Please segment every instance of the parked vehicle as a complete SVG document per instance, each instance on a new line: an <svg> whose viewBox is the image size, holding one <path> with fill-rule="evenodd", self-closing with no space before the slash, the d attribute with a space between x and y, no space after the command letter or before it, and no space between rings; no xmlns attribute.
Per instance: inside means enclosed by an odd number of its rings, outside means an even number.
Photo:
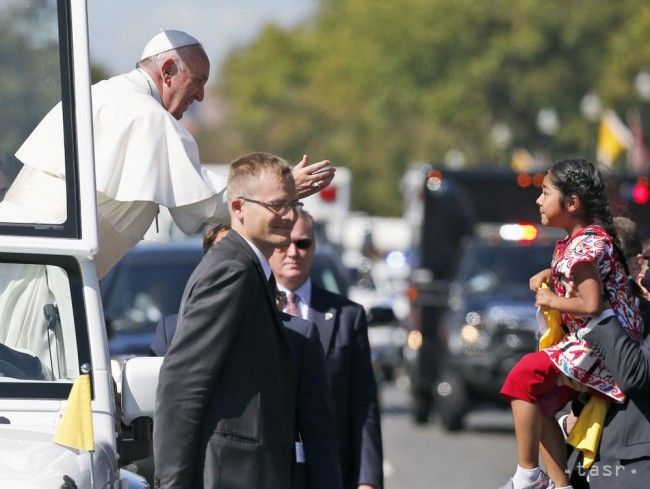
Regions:
<svg viewBox="0 0 650 489"><path fill-rule="evenodd" d="M108 274L100 281L100 288L108 332L110 353L113 358L119 358L123 356L148 355L156 324L165 316L177 313L185 286L192 272L202 257L201 241L197 239L185 239L168 242L143 242L132 248Z"/></svg>
<svg viewBox="0 0 650 489"><path fill-rule="evenodd" d="M438 382L443 359L447 349L447 339L441 320L449 308L450 285L463 261L461 252L463 240L474 235L480 223L525 222L537 222L538 212L534 202L540 190L533 185L525 187L518 186L514 172L486 170L448 171L433 170L425 175L422 183L424 208L422 220L418 262L420 267L412 272L407 295L411 302L410 314L405 322L409 331L405 353L411 389L411 413L415 423L423 423L427 421L434 402L434 387Z"/></svg>
<svg viewBox="0 0 650 489"><path fill-rule="evenodd" d="M376 377L379 383L393 381L403 362L403 351L407 334L395 316L391 306L375 306L368 308L368 335L371 353L371 358Z"/></svg>
<svg viewBox="0 0 650 489"><path fill-rule="evenodd" d="M487 402L505 405L500 396L499 391L508 372L521 357L536 349L538 328L535 316L534 298L529 289L528 281L532 275L548 267L553 251L553 239L539 238L527 241L489 238L479 236L467 242L462 253L458 272L448 288L447 306L438 325L442 341L437 376L432 386L433 405L443 427L451 431L460 429L465 415L474 407Z"/></svg>
<svg viewBox="0 0 650 489"><path fill-rule="evenodd" d="M405 314L405 304L408 308L408 302L404 299L403 270L407 268L404 264L405 259L389 261L391 256L399 255L403 258L402 252L392 252L387 258L380 261L370 262L367 271L363 273L357 269L352 270L355 284L350 287L349 292L350 299L362 305L367 312L368 322L368 335L373 365L378 383L393 380L402 365L403 357L402 353L406 340L407 333L400 321ZM391 266L393 262L398 262L396 266Z"/></svg>
<svg viewBox="0 0 650 489"><path fill-rule="evenodd" d="M143 242L134 247L101 281L100 287L109 336L109 351L113 358L122 359L137 355L148 355L156 325L163 316L178 313L185 285L202 256L201 243L200 239L185 239L168 242ZM311 272L311 278L314 283L333 292L346 295L348 287L340 264L326 246L317 247Z"/></svg>

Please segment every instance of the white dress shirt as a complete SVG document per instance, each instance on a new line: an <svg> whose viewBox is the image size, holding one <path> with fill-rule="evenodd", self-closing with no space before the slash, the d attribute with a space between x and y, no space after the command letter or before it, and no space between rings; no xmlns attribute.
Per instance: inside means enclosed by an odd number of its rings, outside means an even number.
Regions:
<svg viewBox="0 0 650 489"><path fill-rule="evenodd" d="M272 271L270 266L268 260L254 244L249 240L241 234L240 235L249 245L253 250L261 264L266 280L268 281L271 275Z"/></svg>

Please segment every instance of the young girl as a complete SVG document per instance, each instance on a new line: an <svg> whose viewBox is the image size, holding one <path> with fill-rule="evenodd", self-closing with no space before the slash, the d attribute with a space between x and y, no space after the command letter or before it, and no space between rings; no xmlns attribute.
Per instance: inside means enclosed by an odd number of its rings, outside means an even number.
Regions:
<svg viewBox="0 0 650 489"><path fill-rule="evenodd" d="M539 207L542 225L563 228L568 236L556 244L551 267L531 278L531 287L536 293L536 306L559 310L566 336L556 345L525 356L510 372L500 393L511 402L518 450L518 465L516 473L503 488L519 489L557 487L570 487L566 472L566 453L563 436L553 416L578 393L558 384L560 374L573 378L600 395L622 403L624 397L611 375L581 338L587 331L614 316L631 337L640 341L642 337L643 322L627 281L628 275L608 207L602 175L593 163L583 160L566 160L555 163L544 178L542 193L536 202ZM540 444L543 457L552 481L538 467ZM542 282L548 282L550 289L541 288Z"/></svg>

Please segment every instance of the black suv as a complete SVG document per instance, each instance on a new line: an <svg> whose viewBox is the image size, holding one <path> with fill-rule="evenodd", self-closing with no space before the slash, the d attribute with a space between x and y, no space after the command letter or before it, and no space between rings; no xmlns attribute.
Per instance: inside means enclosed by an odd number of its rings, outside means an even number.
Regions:
<svg viewBox="0 0 650 489"><path fill-rule="evenodd" d="M529 289L529 277L550 265L555 240L559 237L554 234L527 240L514 240L480 235L467 239L462 247L457 272L451 281L430 281L419 288L419 296L415 302L416 311L424 315L435 312L439 316L433 332L415 328L409 333L405 355L412 384L413 412L415 422L426 422L432 405L437 412L444 428L451 431L460 429L464 417L471 408L486 401L500 402L499 390L509 370L524 355L535 350L537 326L533 296Z"/></svg>
<svg viewBox="0 0 650 489"><path fill-rule="evenodd" d="M193 238L167 242L143 242L132 248L112 270L99 282L106 321L109 328L109 351L113 357L139 355L148 355L156 325L163 316L178 312L183 292L188 279L202 257L201 240ZM347 283L344 270L333 251L325 244L317 247L310 275L313 283L333 292L347 296Z"/></svg>
<svg viewBox="0 0 650 489"><path fill-rule="evenodd" d="M444 428L448 430L460 429L465 415L473 407L484 401L501 402L499 391L508 372L522 356L535 350L537 342L537 324L535 316L534 298L529 289L529 278L535 273L549 266L554 246L548 241L525 243L515 241L474 239L464 249L457 275L449 286L448 306L439 323L439 332L442 339L437 377L432 386L433 403Z"/></svg>

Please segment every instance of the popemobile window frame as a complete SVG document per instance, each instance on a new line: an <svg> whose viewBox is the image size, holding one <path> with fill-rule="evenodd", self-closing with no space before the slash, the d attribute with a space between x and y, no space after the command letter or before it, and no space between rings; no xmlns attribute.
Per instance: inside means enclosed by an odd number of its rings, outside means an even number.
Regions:
<svg viewBox="0 0 650 489"><path fill-rule="evenodd" d="M90 71L88 52L88 33L85 15L81 16L79 9L72 9L70 4L76 0L56 0L59 43L59 66L63 120L64 149L65 153L66 220L60 224L0 222L0 252L32 252L89 257L96 253L98 246L92 122L91 114Z"/></svg>
<svg viewBox="0 0 650 489"><path fill-rule="evenodd" d="M41 265L52 265L60 268L66 273L68 280L75 333L78 362L79 366L86 364L92 367L88 329L85 310L85 304L82 275L78 261L73 257L54 255L38 255L7 253L0 253L0 264L11 263ZM45 380L43 381L26 381L0 382L0 399L51 399L62 400L67 399L73 384L72 380L68 382L54 382ZM94 399L94 391L93 376L91 376L91 398Z"/></svg>

